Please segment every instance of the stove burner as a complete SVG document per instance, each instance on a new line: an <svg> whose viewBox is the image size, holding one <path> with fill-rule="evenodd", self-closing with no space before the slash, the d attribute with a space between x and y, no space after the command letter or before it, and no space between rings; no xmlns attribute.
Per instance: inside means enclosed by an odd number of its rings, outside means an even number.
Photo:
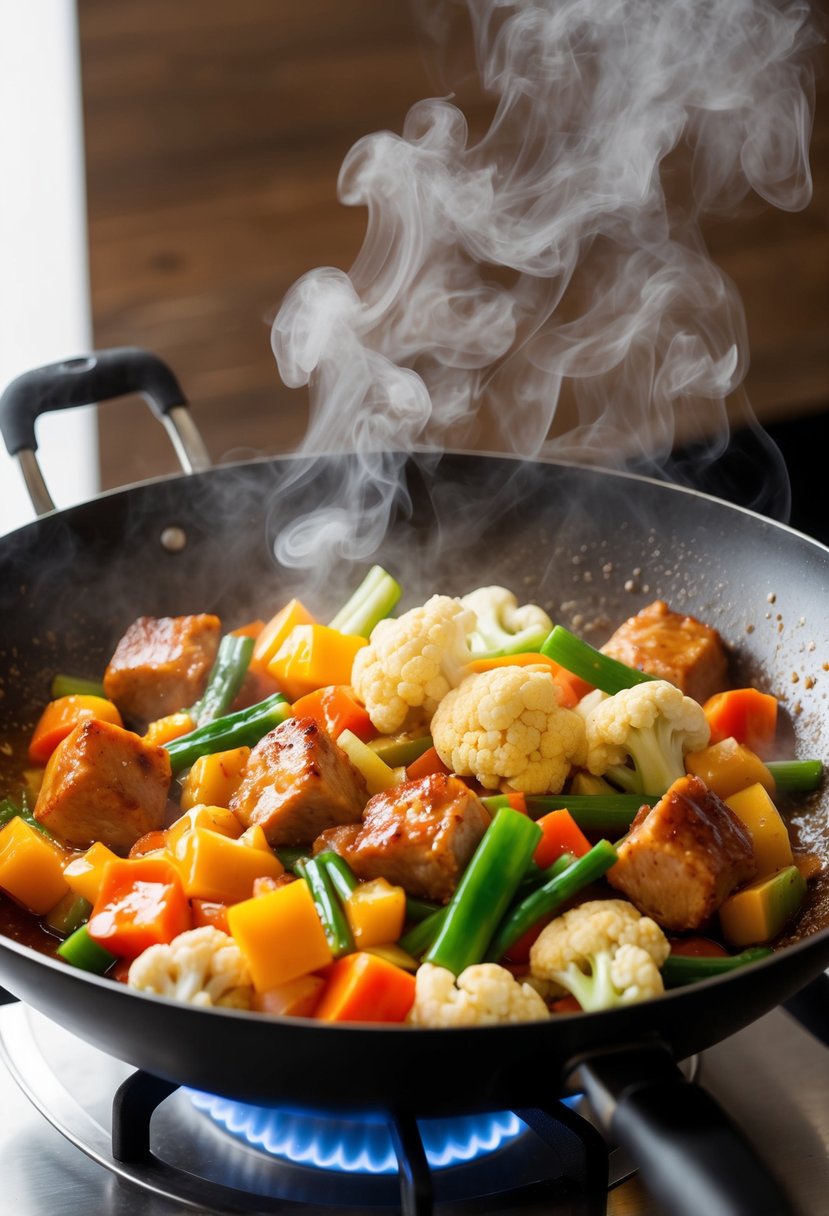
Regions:
<svg viewBox="0 0 829 1216"><path fill-rule="evenodd" d="M399 1161L385 1115L362 1115L357 1119L325 1112L297 1111L250 1105L187 1089L192 1104L233 1136L270 1155L295 1164L348 1174L393 1175L399 1173ZM419 1120L418 1125L428 1163L433 1170L441 1170L486 1156L507 1145L527 1131L526 1125L511 1111Z"/></svg>

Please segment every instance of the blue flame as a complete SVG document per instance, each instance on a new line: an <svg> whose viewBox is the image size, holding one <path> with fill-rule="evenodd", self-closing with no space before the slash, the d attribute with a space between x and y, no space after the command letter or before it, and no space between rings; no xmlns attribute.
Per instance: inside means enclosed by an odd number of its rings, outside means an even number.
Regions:
<svg viewBox="0 0 829 1216"><path fill-rule="evenodd" d="M326 1170L358 1174L396 1174L400 1168L385 1117L370 1114L352 1118L320 1112L296 1111L254 1106L188 1089L188 1095L194 1106L236 1138L275 1157L298 1164ZM428 1162L434 1170L469 1162L491 1153L514 1140L527 1129L513 1112L501 1112L421 1120L418 1124Z"/></svg>

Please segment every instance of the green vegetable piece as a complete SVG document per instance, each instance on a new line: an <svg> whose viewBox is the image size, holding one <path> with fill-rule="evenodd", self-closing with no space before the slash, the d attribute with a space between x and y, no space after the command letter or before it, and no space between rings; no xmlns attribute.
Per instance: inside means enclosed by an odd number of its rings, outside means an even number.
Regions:
<svg viewBox="0 0 829 1216"><path fill-rule="evenodd" d="M601 840L586 854L572 863L568 868L537 889L510 911L501 924L486 954L487 961L499 962L513 944L541 920L549 915L584 887L600 878L617 860L616 850L608 840Z"/></svg>
<svg viewBox="0 0 829 1216"><path fill-rule="evenodd" d="M438 909L415 925L405 934L400 939L399 944L403 950L414 957L419 958L432 946L446 918L449 906L445 906Z"/></svg>
<svg viewBox="0 0 829 1216"><path fill-rule="evenodd" d="M104 974L118 958L101 946L89 936L88 925L84 924L63 941L57 949L56 954L74 967L97 974Z"/></svg>
<svg viewBox="0 0 829 1216"><path fill-rule="evenodd" d="M406 894L406 921L411 924L419 923L431 916L436 912L441 910L440 905Z"/></svg>
<svg viewBox="0 0 829 1216"><path fill-rule="evenodd" d="M538 825L521 813L508 807L499 809L484 835L447 907L447 911L436 938L424 960L447 969L458 975L468 966L482 961L496 927L510 904L542 835Z"/></svg>
<svg viewBox="0 0 829 1216"><path fill-rule="evenodd" d="M298 862L305 860L310 859L310 854L308 850L308 846L281 846L274 850L278 858L285 869L295 873Z"/></svg>
<svg viewBox="0 0 829 1216"><path fill-rule="evenodd" d="M239 693L249 666L254 646L254 638L228 634L222 638L202 697L190 711L190 715L199 727L211 722L225 714Z"/></svg>
<svg viewBox="0 0 829 1216"><path fill-rule="evenodd" d="M107 698L102 682L62 673L58 673L53 677L50 690L52 699L57 699L70 695L87 695Z"/></svg>
<svg viewBox="0 0 829 1216"><path fill-rule="evenodd" d="M823 779L823 762L817 759L795 761L766 761L766 766L775 779L777 790L790 793L802 793L811 792L818 789Z"/></svg>
<svg viewBox="0 0 829 1216"><path fill-rule="evenodd" d="M266 734L291 716L291 708L283 695L276 693L253 706L222 717L170 742L165 745L169 755L173 774L191 766L200 756L242 746L253 746Z"/></svg>
<svg viewBox="0 0 829 1216"><path fill-rule="evenodd" d="M37 830L49 840L55 840L55 835L35 818L24 798L20 805L9 799L0 800L0 828L4 827L14 818L18 817L25 821L29 826Z"/></svg>
<svg viewBox="0 0 829 1216"><path fill-rule="evenodd" d="M552 659L570 672L594 686L611 695L626 688L654 679L651 675L634 669L604 654L560 625L556 625L542 645L541 653Z"/></svg>
<svg viewBox="0 0 829 1216"><path fill-rule="evenodd" d="M662 977L666 989L685 985L726 973L772 955L773 951L767 947L758 946L745 949L737 955L713 957L670 954L661 968Z"/></svg>
<svg viewBox="0 0 829 1216"><path fill-rule="evenodd" d="M65 938L76 930L88 920L92 910L92 904L81 896L70 890L47 914L44 919L44 924L59 936Z"/></svg>
<svg viewBox="0 0 829 1216"><path fill-rule="evenodd" d="M325 867L335 890L340 899L347 900L349 896L358 886L358 880L345 859L332 851L327 851L319 855L318 859Z"/></svg>
<svg viewBox="0 0 829 1216"><path fill-rule="evenodd" d="M384 738L368 741L368 745L390 768L406 767L426 752L432 745L433 741L430 735L414 739L392 739Z"/></svg>
<svg viewBox="0 0 829 1216"><path fill-rule="evenodd" d="M628 829L634 817L643 805L654 806L659 799L658 795L626 794L599 794L595 795L531 796L527 798L527 809L532 818L537 818L553 810L567 809L578 826L585 831L604 832L615 837Z"/></svg>
<svg viewBox="0 0 829 1216"><path fill-rule="evenodd" d="M328 945L334 957L338 958L355 950L354 938L343 908L337 897L328 872L320 857L298 861L294 871L307 883L323 928Z"/></svg>
<svg viewBox="0 0 829 1216"><path fill-rule="evenodd" d="M403 591L397 581L379 565L375 565L369 571L358 588L330 622L329 626L345 634L368 638L378 622L391 614Z"/></svg>

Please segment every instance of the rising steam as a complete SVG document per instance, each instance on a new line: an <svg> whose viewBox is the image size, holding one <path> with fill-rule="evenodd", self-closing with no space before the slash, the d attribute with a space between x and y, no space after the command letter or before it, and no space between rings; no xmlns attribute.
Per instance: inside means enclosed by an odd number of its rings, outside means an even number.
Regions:
<svg viewBox="0 0 829 1216"><path fill-rule="evenodd" d="M369 209L365 243L349 274L328 267L311 271L290 288L273 325L272 344L282 379L290 386L310 385L311 423L293 475L302 481L317 453L345 449L359 453L358 469L328 491L330 499L280 535L276 555L286 566L316 566L324 553L356 558L371 555L401 494L399 452L450 446L565 458L607 466L637 458L652 472L664 471L676 442L704 437L710 459L719 453L730 435L726 400L744 423L752 417L738 390L748 365L743 309L733 286L707 256L697 224L702 213L732 209L751 190L778 208L799 209L810 199L811 73L803 55L815 40L806 0L466 0L434 0L423 8L424 29L437 42L465 6L481 87L494 104L489 129L472 139L462 111L446 98L417 102L409 112L401 136L384 131L366 136L350 150L339 176L339 200Z"/></svg>

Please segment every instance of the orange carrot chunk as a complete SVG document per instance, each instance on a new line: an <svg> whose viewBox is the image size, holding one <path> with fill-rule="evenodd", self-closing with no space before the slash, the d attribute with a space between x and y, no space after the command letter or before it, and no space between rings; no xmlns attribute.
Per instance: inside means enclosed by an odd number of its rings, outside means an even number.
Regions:
<svg viewBox="0 0 829 1216"><path fill-rule="evenodd" d="M96 719L123 727L122 717L114 703L102 697L80 694L72 694L53 700L47 704L33 732L28 751L30 761L35 764L45 764L59 743L84 719Z"/></svg>
<svg viewBox="0 0 829 1216"><path fill-rule="evenodd" d="M711 732L710 745L732 737L763 758L767 758L772 752L776 734L778 705L777 698L753 688L740 688L717 693L707 700L703 707Z"/></svg>
<svg viewBox="0 0 829 1216"><path fill-rule="evenodd" d="M560 809L548 813L536 821L543 834L533 854L533 859L539 867L546 868L567 852L577 858L583 856L591 849L590 842L576 823L568 810Z"/></svg>
<svg viewBox="0 0 829 1216"><path fill-rule="evenodd" d="M415 976L375 955L365 952L357 952L338 959L330 969L328 981L314 1015L318 1019L326 1021L403 1022L413 1003L415 994Z"/></svg>
<svg viewBox="0 0 829 1216"><path fill-rule="evenodd" d="M178 872L173 865L161 858L146 857L133 859L115 859L104 866L99 892L88 923L89 937L113 954L126 958L135 958L151 945L169 943L177 936L191 927L191 913Z"/></svg>
<svg viewBox="0 0 829 1216"><path fill-rule="evenodd" d="M406 774L408 780L414 781L435 773L449 774L451 770L443 763L433 745L407 767Z"/></svg>
<svg viewBox="0 0 829 1216"><path fill-rule="evenodd" d="M374 738L377 733L366 710L360 703L349 685L328 685L302 696L293 703L294 717L312 717L334 740L345 730L349 730L364 742Z"/></svg>

